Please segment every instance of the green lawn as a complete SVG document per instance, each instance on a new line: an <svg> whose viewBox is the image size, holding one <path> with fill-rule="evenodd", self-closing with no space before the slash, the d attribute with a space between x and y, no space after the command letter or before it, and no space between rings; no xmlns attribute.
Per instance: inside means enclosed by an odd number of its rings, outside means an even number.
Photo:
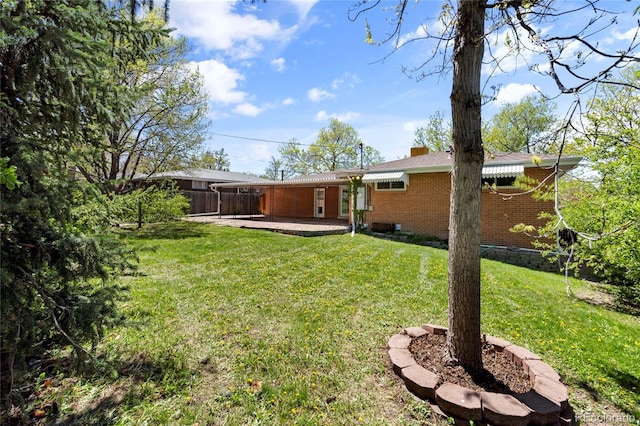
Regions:
<svg viewBox="0 0 640 426"><path fill-rule="evenodd" d="M364 235L303 238L267 232L188 223L153 226L127 234L127 241L140 248L140 269L137 275L123 278L131 293L123 308L128 317L127 325L110 331L96 351L103 364L100 374L79 378L59 372L42 392L43 398L56 399L63 419L81 424L111 423L116 424L431 424L435 421L427 408L413 400L389 368L385 347L389 337L407 327L431 323L447 325L447 253L441 250L372 238ZM584 390L640 418L640 323L637 318L566 298L564 277L483 260L483 331L532 350L555 368L570 387L571 402L580 414L601 406L584 399ZM585 285L573 280L574 290Z"/></svg>

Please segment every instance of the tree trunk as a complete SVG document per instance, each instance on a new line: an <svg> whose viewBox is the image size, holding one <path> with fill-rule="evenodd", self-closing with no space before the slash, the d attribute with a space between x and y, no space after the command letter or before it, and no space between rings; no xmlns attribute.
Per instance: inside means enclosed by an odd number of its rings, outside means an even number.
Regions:
<svg viewBox="0 0 640 426"><path fill-rule="evenodd" d="M449 324L447 338L447 352L451 361L470 370L482 369L480 317L480 245L481 177L484 158L481 133L481 101L480 82L484 43L484 17L486 0L459 0L453 62L453 85L451 94L453 158L451 199L450 204L449 259Z"/></svg>

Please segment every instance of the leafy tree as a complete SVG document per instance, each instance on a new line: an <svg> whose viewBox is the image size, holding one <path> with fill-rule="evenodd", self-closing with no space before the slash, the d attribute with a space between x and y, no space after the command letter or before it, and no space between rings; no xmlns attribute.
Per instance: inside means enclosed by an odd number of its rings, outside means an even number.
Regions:
<svg viewBox="0 0 640 426"><path fill-rule="evenodd" d="M98 340L104 328L120 317L114 302L121 294L118 287L109 278L129 267L132 258L125 248L107 234L90 231L74 222L71 212L74 194L79 184L73 173L73 155L96 151L100 146L95 136L102 134L121 119L130 106L128 99L108 75L123 59L144 58L148 47L167 34L161 29L148 30L128 18L124 19L102 3L91 0L32 0L0 3L0 158L8 159L3 167L14 168L20 186L0 185L1 254L0 283L1 314L0 335L0 357L3 371L1 395L10 402L21 397L13 391L20 369L29 360L60 344L70 344L79 355L85 356L84 342ZM115 47L110 41L115 37L127 42Z"/></svg>
<svg viewBox="0 0 640 426"><path fill-rule="evenodd" d="M554 125L557 120L554 113L557 106L541 96L528 96L519 102L505 104L497 114L493 116L483 133L483 139L486 149L491 152L514 152L537 153L557 153L559 147L554 145L555 140Z"/></svg>
<svg viewBox="0 0 640 426"><path fill-rule="evenodd" d="M328 127L321 129L315 142L306 150L294 140L281 147L279 151L286 168L296 174L304 175L324 172L347 168L358 168L362 160L363 167L383 161L383 159L378 151L371 147L363 145L357 133L353 127L336 119L331 119Z"/></svg>
<svg viewBox="0 0 640 426"><path fill-rule="evenodd" d="M560 212L561 216L550 222L547 230L556 231L558 223L577 231L577 244L573 245L573 257L577 265L586 264L607 281L618 286L620 303L640 308L640 196L640 106L640 69L636 68L623 73L622 85L604 87L601 91L599 97L592 102L589 112L585 114L586 126L584 136L578 139L578 143L589 162L591 172L584 175L582 180L575 180L565 191L566 202Z"/></svg>
<svg viewBox="0 0 640 426"><path fill-rule="evenodd" d="M481 180L484 157L481 116L482 102L481 80L483 64L491 61L499 69L502 58L495 57L491 36L506 30L505 47L509 50L508 55L517 56L529 51L542 62L530 66L531 70L551 77L562 94L580 95L594 85L613 83L613 71L631 62L640 60L633 55L637 47L637 39L632 40L626 49L614 52L605 52L595 40L603 29L616 23L615 19L605 20L613 14L600 7L597 0L586 0L582 3L547 0L513 1L459 0L444 1L439 14L421 26L421 40L435 40L435 46L424 62L405 72L415 72L418 79L448 71L452 73L451 107L452 113L452 181L450 215L449 254L449 324L447 336L447 354L450 361L471 370L479 370L482 366L480 316L480 234ZM378 43L395 42L396 49L416 41L416 37L402 38L403 25L408 9L409 0L399 0L394 7L381 8L392 13L393 31ZM381 0L371 2L362 0L350 13L353 20L382 4ZM567 33L566 27L554 24L560 15L575 23L584 22L575 32ZM587 59L592 62L603 60L601 69L592 74L583 66ZM370 26L366 23L366 42L375 43ZM576 52L572 61L566 57L568 51ZM441 53L447 57L434 61ZM580 50L569 49L569 46L579 46ZM426 68L429 63L436 65L433 69Z"/></svg>
<svg viewBox="0 0 640 426"><path fill-rule="evenodd" d="M196 168L201 168L213 170L229 171L230 165L230 161L228 155L222 147L218 150L207 150L203 153L197 156L192 157L188 164L189 167Z"/></svg>
<svg viewBox="0 0 640 426"><path fill-rule="evenodd" d="M290 178L293 176L293 172L286 168L283 160L272 156L264 172L261 176L262 178L272 180L278 180Z"/></svg>
<svg viewBox="0 0 640 426"><path fill-rule="evenodd" d="M132 102L132 108L127 110L127 115L118 120L109 128L94 136L100 141L100 156L93 152L82 152L77 163L78 169L89 182L98 185L107 193L121 193L129 190L131 180L136 173L152 174L181 167L200 146L205 128L208 124L208 99L203 88L203 76L197 71L192 69L185 59L187 48L185 40L167 37L157 40L156 44L149 46L148 55L143 58L133 58L113 70L113 84L121 89ZM144 29L158 31L163 28L164 22L156 14L146 14L141 23Z"/></svg>
<svg viewBox="0 0 640 426"><path fill-rule="evenodd" d="M451 127L449 122L445 121L444 113L440 110L438 110L429 117L425 127L420 127L415 130L414 146L423 146L429 148L430 152L445 152L451 145Z"/></svg>
<svg viewBox="0 0 640 426"><path fill-rule="evenodd" d="M4 186L8 189L15 189L20 183L17 177L17 167L14 165L9 165L9 157L0 158L0 185Z"/></svg>

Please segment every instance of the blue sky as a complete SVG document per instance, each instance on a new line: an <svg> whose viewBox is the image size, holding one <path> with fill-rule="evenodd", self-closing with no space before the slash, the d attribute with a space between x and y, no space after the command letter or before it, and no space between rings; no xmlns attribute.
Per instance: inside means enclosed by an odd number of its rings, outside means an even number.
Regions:
<svg viewBox="0 0 640 426"><path fill-rule="evenodd" d="M210 115L212 121L206 143L208 149L223 149L228 153L232 171L263 174L271 156L278 156L279 143L294 139L303 144L314 143L320 129L328 125L330 118L336 118L353 126L364 143L375 148L389 161L407 156L413 143L415 128L425 124L428 117L439 109L448 116L451 75L435 76L418 81L405 76L401 67L419 65L434 49L433 41L413 42L391 55L392 44L378 46L365 43L365 21L362 17L353 22L347 19L352 0L270 0L265 3L216 0L171 0L169 25L175 29L174 34L186 37L192 49L188 59L198 66L205 79L205 87L210 97ZM541 61L535 54L525 53L517 61L513 56L501 63L502 72L494 73L486 87L498 85L497 99L483 107L483 118L488 118L499 110L501 103L517 101L539 90L549 95L557 94L553 81L527 71L528 66ZM637 16L631 16L636 3L619 0L601 2L607 8L626 11L617 24L594 35L599 47L608 52L629 44L637 28ZM410 1L401 37L406 38L421 34L421 24L427 22L428 29L438 30L438 22L424 18L438 16L442 2L434 0ZM375 39L381 39L393 28L384 21L391 15L384 7L394 7L396 0L385 0L381 8L366 15ZM594 14L584 11L568 20L562 18L542 31L553 32L589 20ZM505 50L505 32L499 32L491 43L492 49L499 57ZM558 98L558 114L563 114L571 98ZM586 66L600 67L606 62L590 57ZM487 79L494 67L486 66L483 73L483 82ZM563 8L577 2L562 0ZM568 49L568 55L576 51L579 45Z"/></svg>

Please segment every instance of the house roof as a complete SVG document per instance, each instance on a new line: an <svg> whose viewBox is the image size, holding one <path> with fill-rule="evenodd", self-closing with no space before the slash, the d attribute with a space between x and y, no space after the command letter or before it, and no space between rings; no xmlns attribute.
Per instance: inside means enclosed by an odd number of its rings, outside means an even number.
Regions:
<svg viewBox="0 0 640 426"><path fill-rule="evenodd" d="M274 181L262 179L243 182L242 184L258 186L305 186L321 184L346 184L351 173L343 171L337 171L333 172L328 172L293 178L280 181ZM234 185L230 183L222 183L219 185L212 185L216 187L233 187Z"/></svg>
<svg viewBox="0 0 640 426"><path fill-rule="evenodd" d="M351 176L369 176L369 182L379 181L383 177L395 180L406 180L406 174L423 173L450 172L452 164L451 154L445 152L429 153L373 165L366 169L347 169L310 175L279 181L271 181L257 178L254 180L242 181L243 184L258 186L305 186L321 184L346 184ZM512 153L495 153L485 157L483 174L497 177L502 176L511 176L522 172L524 168L553 166L558 160L558 155L542 154ZM560 169L565 172L576 166L583 157L567 156L562 156L559 160ZM218 187L232 187L234 183L221 183ZM540 159L539 163L534 162L534 156Z"/></svg>
<svg viewBox="0 0 640 426"><path fill-rule="evenodd" d="M370 167L369 171L373 172L386 171L404 171L408 173L423 173L449 171L452 165L451 155L446 152L437 152L435 153L420 155L378 164ZM518 153L493 153L495 154L485 156L485 167L502 164L509 164L513 165L520 164L525 168L534 167L550 167L558 161L558 155L542 154ZM576 166L583 157L562 156L559 161L561 168L566 171ZM533 162L534 156L541 160L539 164Z"/></svg>
<svg viewBox="0 0 640 426"><path fill-rule="evenodd" d="M205 169L183 169L185 170L170 171L157 173L150 176L146 175L138 175L133 180L162 180L167 179L204 181L213 183L252 182L270 182L269 180L260 178L256 176L244 173Z"/></svg>

